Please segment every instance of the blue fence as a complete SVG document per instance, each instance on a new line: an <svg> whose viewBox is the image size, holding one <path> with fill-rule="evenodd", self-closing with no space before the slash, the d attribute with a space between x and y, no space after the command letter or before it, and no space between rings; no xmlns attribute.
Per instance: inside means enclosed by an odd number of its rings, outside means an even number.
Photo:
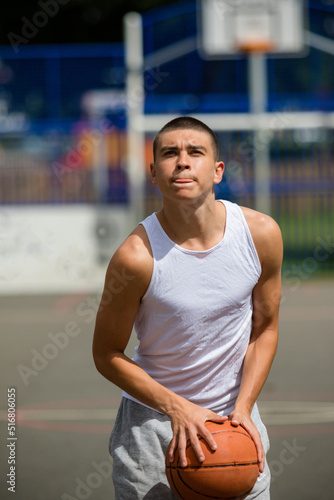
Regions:
<svg viewBox="0 0 334 500"><path fill-rule="evenodd" d="M122 44L104 44L57 46L37 46L21 44L16 53L12 47L0 47L0 100L5 102L10 112L22 111L31 119L43 119L72 120L82 116L82 97L89 89L125 89L124 48ZM234 112L247 111L249 106L247 91L247 58L241 55L234 59L211 61L201 59L195 44L188 54L155 68L148 67L146 73L146 113L167 112L187 113L212 112ZM269 89L268 110L287 108L297 110L334 110L334 86L333 57L329 54L310 48L305 57L285 58L268 57L268 85ZM198 3L194 0L172 4L143 14L144 38L144 49L146 57L171 44L170 33L173 33L172 44L188 39L196 41L198 17ZM310 31L334 40L334 6L320 0L308 2L308 27Z"/></svg>
<svg viewBox="0 0 334 500"><path fill-rule="evenodd" d="M95 89L124 88L124 52L123 45L92 45L74 46L22 46L16 54L10 47L0 47L0 99L6 102L9 112L23 112L29 120L76 120L83 116L82 103L83 96L88 90Z"/></svg>

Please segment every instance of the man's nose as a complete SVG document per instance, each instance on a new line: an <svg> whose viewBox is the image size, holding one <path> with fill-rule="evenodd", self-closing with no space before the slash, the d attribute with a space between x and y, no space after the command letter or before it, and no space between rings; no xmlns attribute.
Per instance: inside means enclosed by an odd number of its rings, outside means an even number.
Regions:
<svg viewBox="0 0 334 500"><path fill-rule="evenodd" d="M190 164L188 155L185 152L180 154L177 164L177 169L179 170L186 169L190 169Z"/></svg>

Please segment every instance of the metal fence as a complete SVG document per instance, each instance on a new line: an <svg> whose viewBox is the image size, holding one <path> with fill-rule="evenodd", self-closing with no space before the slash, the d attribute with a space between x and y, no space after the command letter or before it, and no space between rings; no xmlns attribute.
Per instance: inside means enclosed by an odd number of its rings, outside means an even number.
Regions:
<svg viewBox="0 0 334 500"><path fill-rule="evenodd" d="M109 125L103 128L95 127L85 122L75 124L72 131L61 131L55 128L51 128L43 132L31 133L1 134L0 139L0 204L28 204L73 203L127 203L128 199L126 176L124 169L126 142L124 130L117 128L108 121L104 121Z"/></svg>
<svg viewBox="0 0 334 500"><path fill-rule="evenodd" d="M128 204L129 196L126 169L126 140L125 131L114 126L104 130L80 124L70 133L61 133L51 129L41 134L7 134L1 136L0 165L0 205L73 203L96 204ZM334 270L334 130L330 128L304 128L300 129L289 129L272 132L270 143L271 213L281 227L285 246L285 265L290 268L294 266L314 267L318 271ZM218 133L222 159L225 163L224 181L217 186L216 195L255 209L254 188L254 139L251 131L225 131ZM152 159L152 146L153 134L146 134L145 163L146 167L145 208L146 214L159 209L161 201L157 188L151 184L148 165Z"/></svg>

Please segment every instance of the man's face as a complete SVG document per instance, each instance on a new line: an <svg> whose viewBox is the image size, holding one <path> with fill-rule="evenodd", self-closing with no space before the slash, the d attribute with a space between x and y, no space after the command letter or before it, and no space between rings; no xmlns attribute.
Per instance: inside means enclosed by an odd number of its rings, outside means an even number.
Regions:
<svg viewBox="0 0 334 500"><path fill-rule="evenodd" d="M208 133L189 129L182 129L165 132L161 135L157 146L155 163L151 164L152 182L158 186L163 196L177 198L192 199L210 192L213 193L213 185L220 182L223 174L224 164L215 160L211 137Z"/></svg>

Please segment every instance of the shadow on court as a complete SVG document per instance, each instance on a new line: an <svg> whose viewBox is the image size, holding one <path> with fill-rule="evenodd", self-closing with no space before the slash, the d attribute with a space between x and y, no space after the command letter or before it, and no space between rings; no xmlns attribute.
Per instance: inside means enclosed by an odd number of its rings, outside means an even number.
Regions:
<svg viewBox="0 0 334 500"><path fill-rule="evenodd" d="M1 298L1 382L1 499L34 500L71 500L75 499L114 500L114 495L110 477L111 467L108 451L108 439L120 398L120 391L105 380L95 370L91 354L91 347L97 298L93 295L83 296L6 297ZM334 282L325 280L294 284L294 289L284 286L281 313L279 349L270 375L260 399L260 409L271 439L271 448L268 458L272 473L272 500L334 500L334 488L332 478L334 467L334 366L333 362L334 344L334 310L333 306ZM9 436L7 417L7 391L12 388L10 402L15 394L17 422L10 430L15 435ZM10 478L15 486L15 496L8 490ZM133 352L133 339L128 353ZM10 459L15 469L10 471Z"/></svg>

